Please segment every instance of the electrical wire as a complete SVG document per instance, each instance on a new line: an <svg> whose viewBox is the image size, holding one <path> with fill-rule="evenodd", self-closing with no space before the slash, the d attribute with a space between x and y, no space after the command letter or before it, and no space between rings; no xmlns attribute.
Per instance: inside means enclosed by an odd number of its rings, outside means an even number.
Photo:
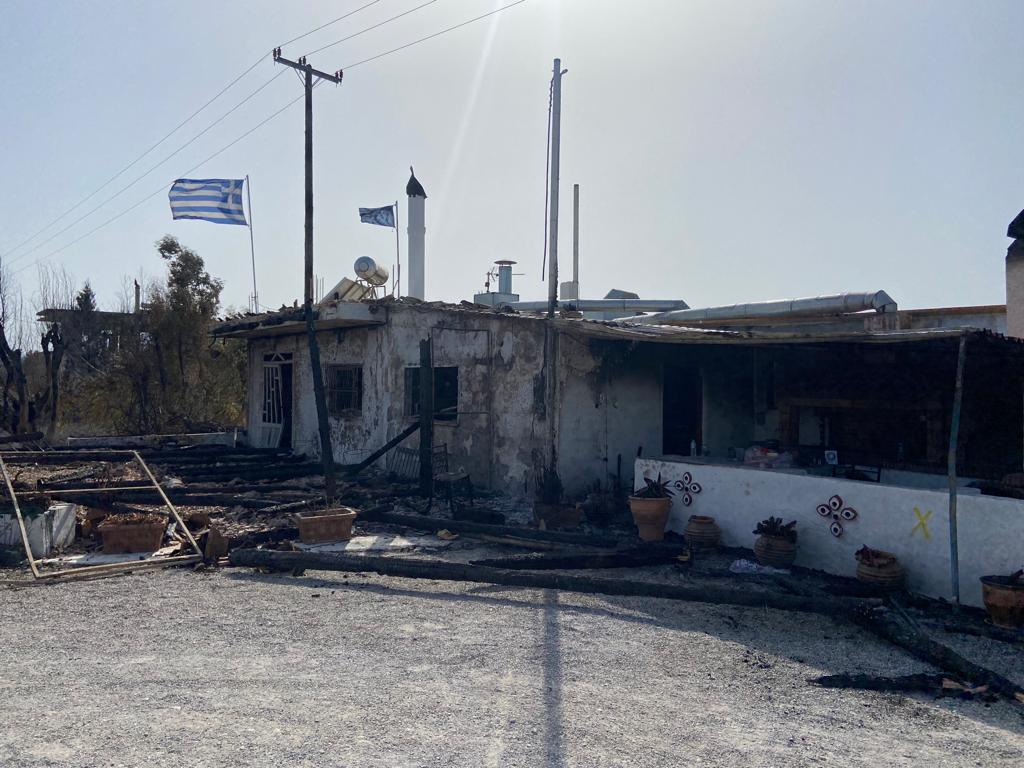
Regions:
<svg viewBox="0 0 1024 768"><path fill-rule="evenodd" d="M9 265L30 255L93 214L131 188L151 173L163 165L204 135L267 87L275 80L283 74L285 70L281 70L272 77L250 93L234 106L164 158L110 196L70 223L26 251L10 260Z"/></svg>
<svg viewBox="0 0 1024 768"><path fill-rule="evenodd" d="M92 229L64 245L13 271L11 275L15 275L69 248L137 208L152 198L168 189L168 185L164 184L128 208L109 218ZM434 38L522 3L527 0L516 0L516 1L453 26L348 66L347 69L372 61L413 46L417 44ZM185 176L215 158L235 145L303 99L305 94L301 94L255 125L232 141L184 172L179 176ZM315 87L324 81L316 82Z"/></svg>
<svg viewBox="0 0 1024 768"><path fill-rule="evenodd" d="M166 192L168 186L166 183L128 208L109 218L97 226L66 244L13 271L11 275L16 275L46 259L74 245L130 212L157 195ZM182 175L187 175L218 156L249 136L255 131L278 116L296 103L304 98L304 94L290 101L266 118L258 123L241 135L189 169L184 171Z"/></svg>
<svg viewBox="0 0 1024 768"><path fill-rule="evenodd" d="M420 5L412 8L371 26L316 49L303 54L306 57L323 51L340 44L365 33L410 14L427 6L434 4L438 0L429 0Z"/></svg>
<svg viewBox="0 0 1024 768"><path fill-rule="evenodd" d="M348 65L343 69L350 69L400 51L426 41L460 28L498 13L525 2L527 0L516 0L512 2L486 13L452 26L445 29L390 50Z"/></svg>
<svg viewBox="0 0 1024 768"><path fill-rule="evenodd" d="M73 212L119 178L201 113L259 65L267 55L262 53L255 61L201 106L179 123L161 138L129 163L87 195L30 236L0 255L0 259L8 257L33 240L69 214ZM381 1L371 0L371 1L347 13L333 19L282 44L287 45L295 42L335 24Z"/></svg>

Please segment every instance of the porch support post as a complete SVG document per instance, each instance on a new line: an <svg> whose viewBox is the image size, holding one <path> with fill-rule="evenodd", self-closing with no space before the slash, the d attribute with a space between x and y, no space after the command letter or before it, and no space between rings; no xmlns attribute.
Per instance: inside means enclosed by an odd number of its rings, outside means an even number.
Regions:
<svg viewBox="0 0 1024 768"><path fill-rule="evenodd" d="M420 445L419 449L420 465L420 492L427 497L433 498L433 436L434 414L434 380L431 337L420 341L419 398L419 415Z"/></svg>
<svg viewBox="0 0 1024 768"><path fill-rule="evenodd" d="M960 604L959 564L958 559L957 505L957 458L963 389L963 377L965 365L967 333L963 332L959 341L954 394L952 408L947 465L949 492L949 522L952 592L955 603Z"/></svg>

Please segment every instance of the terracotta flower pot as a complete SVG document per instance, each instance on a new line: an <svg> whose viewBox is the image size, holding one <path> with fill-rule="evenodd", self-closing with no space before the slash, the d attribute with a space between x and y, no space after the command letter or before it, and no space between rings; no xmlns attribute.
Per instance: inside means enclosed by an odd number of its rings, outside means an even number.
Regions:
<svg viewBox="0 0 1024 768"><path fill-rule="evenodd" d="M754 544L754 551L757 561L762 565L780 568L789 568L793 564L796 554L796 542L784 537L779 536L759 535Z"/></svg>
<svg viewBox="0 0 1024 768"><path fill-rule="evenodd" d="M670 511L671 503L671 498L642 498L630 496L629 503L634 521L638 529L639 537L644 541L659 541L663 539Z"/></svg>
<svg viewBox="0 0 1024 768"><path fill-rule="evenodd" d="M1016 629L1024 626L1024 579L1011 580L1009 576L1000 576L990 575L981 578L984 605L994 625L1011 629Z"/></svg>
<svg viewBox="0 0 1024 768"><path fill-rule="evenodd" d="M891 553L876 550L870 563L859 560L856 573L857 578L863 582L874 585L883 589L898 590L903 587L905 572L895 556Z"/></svg>
<svg viewBox="0 0 1024 768"><path fill-rule="evenodd" d="M700 515L691 515L684 530L685 537L692 545L714 547L720 543L721 532L713 517Z"/></svg>
<svg viewBox="0 0 1024 768"><path fill-rule="evenodd" d="M302 543L324 543L348 540L352 538L353 523L357 513L348 507L340 507L331 509L319 510L315 514L296 517Z"/></svg>

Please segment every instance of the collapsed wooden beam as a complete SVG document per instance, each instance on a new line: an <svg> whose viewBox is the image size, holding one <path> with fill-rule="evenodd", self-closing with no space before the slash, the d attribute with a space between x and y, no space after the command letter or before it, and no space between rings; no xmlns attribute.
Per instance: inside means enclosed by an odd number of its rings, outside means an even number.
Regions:
<svg viewBox="0 0 1024 768"><path fill-rule="evenodd" d="M471 561L471 565L502 569L519 570L599 569L639 567L677 562L680 555L687 551L683 544L659 543L651 543L627 550L586 552L566 550L484 559Z"/></svg>
<svg viewBox="0 0 1024 768"><path fill-rule="evenodd" d="M857 625L898 646L917 658L951 673L960 680L968 680L977 685L986 685L994 692L1024 703L1024 689L998 673L972 662L951 648L936 640L920 629L900 619L893 611L885 610L862 610L853 612L850 617Z"/></svg>
<svg viewBox="0 0 1024 768"><path fill-rule="evenodd" d="M581 593L647 597L695 602L765 608L833 615L844 614L877 601L856 601L845 598L782 595L708 585L669 584L623 579L607 579L558 573L521 571L409 558L303 552L286 552L256 549L234 549L229 555L230 564L238 566L262 567L280 571L313 570L353 572L371 572L394 577L472 582L540 589L555 589Z"/></svg>
<svg viewBox="0 0 1024 768"><path fill-rule="evenodd" d="M527 539L596 548L616 548L621 543L618 538L561 531L541 530L523 527L493 525L469 521L413 515L405 515L388 512L378 507L359 511L358 522L377 522L398 525L418 530L436 530L446 529L452 532L470 534L474 533L506 538Z"/></svg>

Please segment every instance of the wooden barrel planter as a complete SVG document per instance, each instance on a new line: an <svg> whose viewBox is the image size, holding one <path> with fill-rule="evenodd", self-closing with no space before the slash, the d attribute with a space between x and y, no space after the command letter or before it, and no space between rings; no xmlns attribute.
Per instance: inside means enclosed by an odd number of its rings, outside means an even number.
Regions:
<svg viewBox="0 0 1024 768"><path fill-rule="evenodd" d="M101 534L104 554L111 554L153 552L160 549L167 523L160 515L149 515L133 514L131 515L109 515L96 528Z"/></svg>
<svg viewBox="0 0 1024 768"><path fill-rule="evenodd" d="M352 539L353 524L356 514L355 510L347 507L339 507L330 509L319 510L309 514L296 516L301 542L310 544L336 542Z"/></svg>
<svg viewBox="0 0 1024 768"><path fill-rule="evenodd" d="M691 515L684 530L684 535L691 544L697 546L715 547L721 542L721 532L713 517L700 515Z"/></svg>
<svg viewBox="0 0 1024 768"><path fill-rule="evenodd" d="M792 566L796 556L796 542L785 537L779 536L760 535L755 541L754 550L757 561L762 565L778 568L788 568Z"/></svg>
<svg viewBox="0 0 1024 768"><path fill-rule="evenodd" d="M659 541L663 540L671 505L671 498L644 498L631 496L628 501L641 541Z"/></svg>
<svg viewBox="0 0 1024 768"><path fill-rule="evenodd" d="M856 574L858 580L886 590L899 590L903 588L905 577L905 571L894 554L879 550L870 550L866 547L857 553L858 564Z"/></svg>
<svg viewBox="0 0 1024 768"><path fill-rule="evenodd" d="M1015 579L1009 576L990 575L981 578L984 605L993 624L1000 627L1011 629L1017 629L1024 626L1024 579Z"/></svg>

